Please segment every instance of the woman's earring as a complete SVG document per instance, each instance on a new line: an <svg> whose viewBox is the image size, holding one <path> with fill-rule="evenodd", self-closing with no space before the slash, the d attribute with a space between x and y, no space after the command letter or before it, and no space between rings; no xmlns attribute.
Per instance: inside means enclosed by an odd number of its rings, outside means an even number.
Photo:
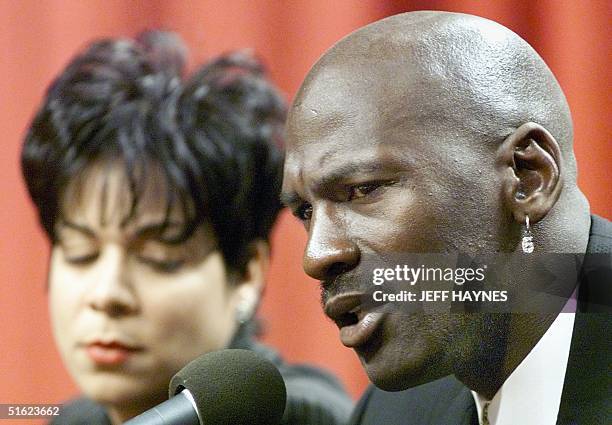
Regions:
<svg viewBox="0 0 612 425"><path fill-rule="evenodd" d="M236 319L239 324L243 324L249 321L252 317L254 308L253 307L253 302L248 299L244 299L239 302L236 308Z"/></svg>
<svg viewBox="0 0 612 425"><path fill-rule="evenodd" d="M533 236L532 236L530 228L530 223L528 215L526 215L526 219L525 228L523 234L521 246L524 253L532 253L534 250Z"/></svg>

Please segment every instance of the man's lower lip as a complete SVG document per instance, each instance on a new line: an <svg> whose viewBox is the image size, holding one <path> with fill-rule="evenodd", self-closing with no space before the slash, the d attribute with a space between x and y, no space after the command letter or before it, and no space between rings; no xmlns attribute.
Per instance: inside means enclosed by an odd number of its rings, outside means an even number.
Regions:
<svg viewBox="0 0 612 425"><path fill-rule="evenodd" d="M357 323L353 325L345 326L340 329L340 339L343 345L353 348L358 347L366 343L373 335L382 323L385 314L381 312L369 312Z"/></svg>
<svg viewBox="0 0 612 425"><path fill-rule="evenodd" d="M114 347L107 347L99 345L91 345L86 347L86 353L95 363L103 365L119 365L127 361L130 356L136 352L127 348L112 346Z"/></svg>

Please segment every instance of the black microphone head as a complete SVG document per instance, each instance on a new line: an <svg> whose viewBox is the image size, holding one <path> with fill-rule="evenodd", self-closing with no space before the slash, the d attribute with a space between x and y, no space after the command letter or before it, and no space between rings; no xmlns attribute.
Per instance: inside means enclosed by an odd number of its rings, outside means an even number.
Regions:
<svg viewBox="0 0 612 425"><path fill-rule="evenodd" d="M286 401L286 391L284 382L277 368L270 362L252 351L236 349L228 349L204 354L188 364L171 379L169 390L170 398L185 389L189 390L195 400L203 425L276 425L280 423L284 412Z"/></svg>

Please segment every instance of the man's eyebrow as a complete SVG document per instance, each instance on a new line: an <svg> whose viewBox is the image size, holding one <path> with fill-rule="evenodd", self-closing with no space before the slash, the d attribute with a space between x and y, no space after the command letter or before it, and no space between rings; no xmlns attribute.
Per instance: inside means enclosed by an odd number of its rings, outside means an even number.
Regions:
<svg viewBox="0 0 612 425"><path fill-rule="evenodd" d="M333 169L321 176L316 183L316 187L323 188L332 185L340 181L356 177L356 176L377 173L388 169L389 167L384 166L379 160L365 160L365 161L345 163L333 167Z"/></svg>
<svg viewBox="0 0 612 425"><path fill-rule="evenodd" d="M374 160L369 158L362 161L353 161L338 165L334 165L328 172L323 172L322 175L315 178L315 190L325 192L327 188L339 182L345 181L363 175L365 179L369 175L384 172L394 172L400 170L399 163L393 162L385 164L380 160ZM304 201L302 197L294 191L282 192L280 195L280 200L282 204L290 208L300 204Z"/></svg>
<svg viewBox="0 0 612 425"><path fill-rule="evenodd" d="M66 219L62 219L59 224L62 226L72 229L84 234L89 237L94 238L95 236L95 232L87 226L76 223Z"/></svg>

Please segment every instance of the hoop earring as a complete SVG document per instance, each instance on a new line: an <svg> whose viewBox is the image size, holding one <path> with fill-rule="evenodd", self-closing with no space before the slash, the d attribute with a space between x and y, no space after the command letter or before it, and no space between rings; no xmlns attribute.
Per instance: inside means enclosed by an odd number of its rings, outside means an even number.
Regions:
<svg viewBox="0 0 612 425"><path fill-rule="evenodd" d="M530 228L530 223L528 215L526 215L526 221L521 244L522 250L525 253L532 253L534 250L533 236L532 236Z"/></svg>

